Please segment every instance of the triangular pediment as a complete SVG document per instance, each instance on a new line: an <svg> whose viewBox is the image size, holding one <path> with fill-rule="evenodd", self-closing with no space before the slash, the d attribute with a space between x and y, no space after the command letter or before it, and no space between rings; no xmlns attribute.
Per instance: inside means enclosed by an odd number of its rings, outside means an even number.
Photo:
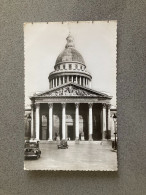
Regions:
<svg viewBox="0 0 146 195"><path fill-rule="evenodd" d="M38 94L36 94L32 97L96 97L107 98L111 99L111 97L106 94L96 91L86 87L84 87L74 83L67 83L69 84L65 84L55 88L49 90L45 92Z"/></svg>

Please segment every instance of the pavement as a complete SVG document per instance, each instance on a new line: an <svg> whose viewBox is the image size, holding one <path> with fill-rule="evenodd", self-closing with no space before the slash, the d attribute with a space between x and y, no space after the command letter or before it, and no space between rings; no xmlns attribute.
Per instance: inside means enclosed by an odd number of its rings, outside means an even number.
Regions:
<svg viewBox="0 0 146 195"><path fill-rule="evenodd" d="M42 153L40 158L37 160L33 159L29 160L24 160L24 169L27 170L63 170L68 171L66 170L71 170L76 171L74 170L93 171L117 171L117 152L113 151L111 145L111 143L105 142L92 141L92 142L85 141L78 144L73 143L75 142L68 141L69 148L67 149L59 149L57 148L57 144L55 142L51 143L40 143L40 148Z"/></svg>

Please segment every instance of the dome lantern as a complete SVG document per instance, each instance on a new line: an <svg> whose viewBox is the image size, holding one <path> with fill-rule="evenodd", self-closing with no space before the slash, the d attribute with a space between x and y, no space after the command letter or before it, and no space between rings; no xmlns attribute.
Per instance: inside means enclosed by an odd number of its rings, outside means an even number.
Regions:
<svg viewBox="0 0 146 195"><path fill-rule="evenodd" d="M75 47L74 42L74 40L72 36L71 35L70 33L67 38L66 37L67 43L65 47L66 48Z"/></svg>

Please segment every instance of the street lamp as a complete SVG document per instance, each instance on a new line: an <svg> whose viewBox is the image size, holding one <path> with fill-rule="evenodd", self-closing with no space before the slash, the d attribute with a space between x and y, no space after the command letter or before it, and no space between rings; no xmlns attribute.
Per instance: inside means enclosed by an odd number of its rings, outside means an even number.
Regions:
<svg viewBox="0 0 146 195"><path fill-rule="evenodd" d="M116 114L114 113L113 119L114 121L114 125L115 133L114 131L115 139L114 150L117 150L117 142L116 138L117 134L116 126L117 118Z"/></svg>
<svg viewBox="0 0 146 195"><path fill-rule="evenodd" d="M27 118L29 125L28 131L29 129L29 134L28 134L30 139L31 135L31 116L30 113L27 117Z"/></svg>

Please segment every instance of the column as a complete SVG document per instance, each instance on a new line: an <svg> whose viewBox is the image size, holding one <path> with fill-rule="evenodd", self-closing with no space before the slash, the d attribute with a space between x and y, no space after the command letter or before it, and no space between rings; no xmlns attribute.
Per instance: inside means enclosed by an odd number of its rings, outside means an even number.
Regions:
<svg viewBox="0 0 146 195"><path fill-rule="evenodd" d="M77 82L77 75L76 77L76 84Z"/></svg>
<svg viewBox="0 0 146 195"><path fill-rule="evenodd" d="M62 139L65 139L66 137L66 104L64 103L62 103Z"/></svg>
<svg viewBox="0 0 146 195"><path fill-rule="evenodd" d="M93 124L92 113L92 109L93 103L89 103L89 141L90 141L94 140L92 139L93 131Z"/></svg>
<svg viewBox="0 0 146 195"><path fill-rule="evenodd" d="M57 88L57 76L56 79L56 85L55 85Z"/></svg>
<svg viewBox="0 0 146 195"><path fill-rule="evenodd" d="M85 86L85 78L83 76L83 86Z"/></svg>
<svg viewBox="0 0 146 195"><path fill-rule="evenodd" d="M53 123L53 104L51 103L48 104L49 108L49 137L48 141L52 141L52 137Z"/></svg>
<svg viewBox="0 0 146 195"><path fill-rule="evenodd" d="M73 75L72 77L72 84L73 82Z"/></svg>
<svg viewBox="0 0 146 195"><path fill-rule="evenodd" d="M63 85L65 82L65 77L63 75Z"/></svg>
<svg viewBox="0 0 146 195"><path fill-rule="evenodd" d="M103 110L102 123L103 130L102 133L102 139L105 139L105 135L104 135L106 131L106 104L103 104Z"/></svg>
<svg viewBox="0 0 146 195"><path fill-rule="evenodd" d="M31 104L31 138L34 138L34 104Z"/></svg>
<svg viewBox="0 0 146 195"><path fill-rule="evenodd" d="M79 78L79 83L81 86L81 75Z"/></svg>
<svg viewBox="0 0 146 195"><path fill-rule="evenodd" d="M75 137L76 135L75 140L78 141L79 141L79 103L75 103Z"/></svg>
<svg viewBox="0 0 146 195"><path fill-rule="evenodd" d="M40 138L40 104L38 103L36 103L36 139L39 140Z"/></svg>
<svg viewBox="0 0 146 195"><path fill-rule="evenodd" d="M52 79L53 83L53 89L54 87L54 79Z"/></svg>
<svg viewBox="0 0 146 195"><path fill-rule="evenodd" d="M110 139L111 137L111 133L110 120L111 122L110 117L110 109L111 105L109 103L107 106L107 128L106 128L108 136L107 139Z"/></svg>

